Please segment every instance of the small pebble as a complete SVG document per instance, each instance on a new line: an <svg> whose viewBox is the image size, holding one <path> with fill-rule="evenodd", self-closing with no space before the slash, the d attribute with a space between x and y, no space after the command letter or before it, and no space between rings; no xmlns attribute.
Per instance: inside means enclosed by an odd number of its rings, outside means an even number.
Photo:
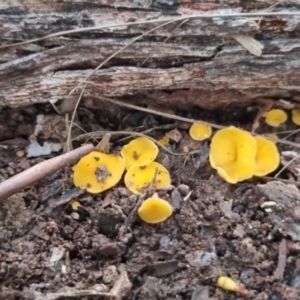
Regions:
<svg viewBox="0 0 300 300"><path fill-rule="evenodd" d="M171 204L174 210L180 210L182 200L182 196L180 192L176 188L172 191L171 198Z"/></svg>
<svg viewBox="0 0 300 300"><path fill-rule="evenodd" d="M178 190L181 194L183 196L187 196L190 190L189 186L184 184L180 184L177 189L178 189Z"/></svg>
<svg viewBox="0 0 300 300"><path fill-rule="evenodd" d="M117 279L118 275L118 272L116 266L112 265L104 269L103 274L103 282L105 283L109 283L113 282Z"/></svg>
<svg viewBox="0 0 300 300"><path fill-rule="evenodd" d="M167 236L165 235L161 237L159 243L160 241L160 246L162 247L166 247L168 246L170 242L170 238Z"/></svg>
<svg viewBox="0 0 300 300"><path fill-rule="evenodd" d="M80 217L78 213L77 212L73 212L72 211L71 216L74 220L79 220Z"/></svg>
<svg viewBox="0 0 300 300"><path fill-rule="evenodd" d="M207 286L202 286L204 287L200 287L195 290L192 295L191 300L205 300L209 299L209 287Z"/></svg>

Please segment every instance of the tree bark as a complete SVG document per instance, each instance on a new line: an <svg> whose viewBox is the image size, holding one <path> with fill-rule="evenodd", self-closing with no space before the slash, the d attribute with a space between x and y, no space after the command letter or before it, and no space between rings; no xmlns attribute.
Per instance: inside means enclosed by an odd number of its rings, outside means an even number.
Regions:
<svg viewBox="0 0 300 300"><path fill-rule="evenodd" d="M150 103L155 105L185 109L195 106L211 109L219 108L230 103L244 105L266 98L276 100L283 98L300 102L299 92L300 88L300 44L299 40L300 24L300 16L232 17L195 18L184 21L180 20L161 27L147 34L127 47L110 60L90 77L86 92L120 99L138 104ZM146 1L82 0L49 1L37 0L2 0L0 4L0 26L1 46L37 38L53 33L80 28L116 24L121 26L65 34L22 45L0 48L0 107L19 107L35 103L46 103L71 98L70 91L106 59L135 38L165 22L153 23L144 21L156 20L203 14L218 14L248 12L255 12L268 9L275 1L248 1L244 0L203 3L193 3L193 1L159 0ZM262 56L256 56L252 54L231 37L235 34L241 34L253 37L263 45ZM299 1L282 1L272 11L296 11L300 8ZM138 22L142 23L124 26L123 22ZM72 95L78 97L80 88Z"/></svg>

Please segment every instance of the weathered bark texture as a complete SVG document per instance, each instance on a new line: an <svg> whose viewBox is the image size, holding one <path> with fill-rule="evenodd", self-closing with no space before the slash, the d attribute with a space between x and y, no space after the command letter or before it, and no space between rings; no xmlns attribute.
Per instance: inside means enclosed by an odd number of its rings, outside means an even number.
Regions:
<svg viewBox="0 0 300 300"><path fill-rule="evenodd" d="M185 109L192 106L199 106L210 109L234 102L245 104L260 98L287 98L299 100L300 82L300 16L287 16L283 17L241 18L197 18L188 20L182 24L178 21L155 30L129 46L108 62L88 80L92 83L87 87L87 91L111 97L115 97L140 104L146 102ZM143 24L115 27L64 35L14 47L0 48L0 108L5 106L18 107L34 103L54 102L68 98L69 92L95 68L107 58L134 38L163 23L145 23ZM194 1L163 0L107 1L80 0L51 1L37 0L1 0L0 5L0 33L2 46L43 36L52 33L79 28L118 23L150 20L174 16L216 13L252 12L265 9L274 4L273 0L264 1L232 0L208 3L191 3ZM239 33L250 35L262 43L264 47L262 56L254 56L234 40L230 39L230 35ZM273 11L299 10L299 0L282 2ZM146 63L142 62L150 55Z"/></svg>

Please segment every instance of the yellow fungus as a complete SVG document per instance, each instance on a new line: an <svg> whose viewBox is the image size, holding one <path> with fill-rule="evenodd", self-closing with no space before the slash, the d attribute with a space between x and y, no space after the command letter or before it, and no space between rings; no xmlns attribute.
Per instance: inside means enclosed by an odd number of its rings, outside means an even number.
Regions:
<svg viewBox="0 0 300 300"><path fill-rule="evenodd" d="M170 175L168 171L165 167L160 164L156 162L153 162L145 166L141 166L135 165L130 168L125 175L124 181L127 188L132 192L139 195L143 193L147 188L153 180L155 172L157 168L157 172L156 179L154 185L154 189L160 189L170 185L171 183Z"/></svg>
<svg viewBox="0 0 300 300"><path fill-rule="evenodd" d="M217 286L225 290L230 291L236 292L242 295L247 295L248 293L248 291L243 287L239 285L229 277L225 276L219 276L217 280Z"/></svg>
<svg viewBox="0 0 300 300"><path fill-rule="evenodd" d="M261 136L256 136L255 139L257 143L257 148L256 152L255 161L254 175L259 176L264 176L276 170L279 165L280 161L280 156L277 148L275 144L271 141Z"/></svg>
<svg viewBox="0 0 300 300"><path fill-rule="evenodd" d="M263 114L263 115L265 118L265 122L269 125L273 127L277 127L279 126L287 120L287 115L283 110L277 109L273 109L269 111Z"/></svg>
<svg viewBox="0 0 300 300"><path fill-rule="evenodd" d="M158 140L158 142L165 146L166 145L168 145L170 141L169 137L165 136L162 137L162 138Z"/></svg>
<svg viewBox="0 0 300 300"><path fill-rule="evenodd" d="M74 210L78 210L78 208L82 205L77 201L76 200L72 202L71 205L72 209Z"/></svg>
<svg viewBox="0 0 300 300"><path fill-rule="evenodd" d="M292 110L292 120L294 123L295 124L299 126L300 124L300 109L296 109Z"/></svg>
<svg viewBox="0 0 300 300"><path fill-rule="evenodd" d="M153 195L153 197L146 199L141 205L138 210L138 214L141 219L145 222L152 224L159 223L164 221L169 217L170 217L173 211L172 206L166 201L157 197L157 195Z"/></svg>
<svg viewBox="0 0 300 300"><path fill-rule="evenodd" d="M193 124L190 128L189 133L192 139L200 141L210 138L211 134L212 134L212 130L211 126L199 123L193 123Z"/></svg>
<svg viewBox="0 0 300 300"><path fill-rule="evenodd" d="M71 203L70 208L72 209L70 210L77 213L79 217L79 219L83 219L87 217L90 217L90 214L88 210L81 205L79 201L75 200Z"/></svg>
<svg viewBox="0 0 300 300"><path fill-rule="evenodd" d="M125 169L125 162L123 158L119 155L112 154L108 154L96 151L92 151L87 155L81 158L77 164L73 166L73 181L75 186L86 190L91 193L99 193L104 191L112 187L118 183L122 176Z"/></svg>
<svg viewBox="0 0 300 300"><path fill-rule="evenodd" d="M210 148L209 158L211 166L216 169L219 175L225 180L230 183L236 183L251 178L254 173L256 146L256 141L252 135L246 131L233 127L229 127L220 130L213 136Z"/></svg>
<svg viewBox="0 0 300 300"><path fill-rule="evenodd" d="M158 152L158 148L154 142L153 142L149 139L145 137L141 137L131 141L131 142L123 147L121 151L121 155L124 157L125 161L125 166L126 170L127 170L134 165L143 166L148 164L155 160L157 156Z"/></svg>

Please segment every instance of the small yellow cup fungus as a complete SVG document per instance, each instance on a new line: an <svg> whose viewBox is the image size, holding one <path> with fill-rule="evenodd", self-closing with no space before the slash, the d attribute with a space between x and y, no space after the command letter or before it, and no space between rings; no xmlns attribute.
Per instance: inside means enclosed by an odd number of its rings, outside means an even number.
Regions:
<svg viewBox="0 0 300 300"><path fill-rule="evenodd" d="M229 127L220 130L213 136L210 148L209 158L211 166L216 169L219 175L225 180L230 183L236 183L251 178L254 173L255 162L256 146L256 140L249 132L233 127Z"/></svg>
<svg viewBox="0 0 300 300"><path fill-rule="evenodd" d="M158 142L165 146L169 144L170 140L169 137L165 136L162 137L162 138L158 140Z"/></svg>
<svg viewBox="0 0 300 300"><path fill-rule="evenodd" d="M131 142L123 147L121 151L121 155L124 157L125 161L125 166L126 170L127 170L134 165L143 166L148 164L155 160L157 156L158 152L158 148L154 142L153 142L149 139L144 137L140 137L131 141Z"/></svg>
<svg viewBox="0 0 300 300"><path fill-rule="evenodd" d="M145 200L141 205L138 210L138 214L141 219L145 222L147 223L154 224L159 223L164 221L169 217L170 217L173 211L172 206L166 201L157 197L155 194L154 196Z"/></svg>
<svg viewBox="0 0 300 300"><path fill-rule="evenodd" d="M287 120L287 115L283 110L277 109L273 109L269 111L263 114L263 115L265 118L265 122L269 125L273 127L277 127L279 126Z"/></svg>
<svg viewBox="0 0 300 300"><path fill-rule="evenodd" d="M257 143L257 147L255 161L254 175L259 176L264 176L276 170L279 165L280 161L280 156L277 148L275 144L271 141L261 136L256 136L255 139Z"/></svg>
<svg viewBox="0 0 300 300"><path fill-rule="evenodd" d="M219 276L217 280L217 286L225 290L230 291L236 292L242 295L246 295L245 296L248 294L248 290L247 290L243 287L239 285L229 277L225 276Z"/></svg>
<svg viewBox="0 0 300 300"><path fill-rule="evenodd" d="M212 134L212 130L211 126L199 123L193 123L193 124L190 128L189 133L192 139L200 141L210 138L211 134Z"/></svg>
<svg viewBox="0 0 300 300"><path fill-rule="evenodd" d="M125 175L124 181L127 188L132 192L136 194L141 195L150 184L154 177L156 169L158 170L156 177L156 180L154 184L154 189L160 189L170 185L171 183L170 175L168 171L165 167L160 164L156 162L152 162L145 166L141 166L135 165L130 168Z"/></svg>
<svg viewBox="0 0 300 300"><path fill-rule="evenodd" d="M294 123L295 124L299 126L300 124L300 109L296 109L292 110L292 120Z"/></svg>
<svg viewBox="0 0 300 300"><path fill-rule="evenodd" d="M73 181L75 186L86 190L91 193L99 193L104 191L112 187L118 183L122 176L125 169L125 162L123 158L119 155L111 154L107 154L100 152L96 151L92 151L87 155L81 158L77 164L73 166Z"/></svg>

